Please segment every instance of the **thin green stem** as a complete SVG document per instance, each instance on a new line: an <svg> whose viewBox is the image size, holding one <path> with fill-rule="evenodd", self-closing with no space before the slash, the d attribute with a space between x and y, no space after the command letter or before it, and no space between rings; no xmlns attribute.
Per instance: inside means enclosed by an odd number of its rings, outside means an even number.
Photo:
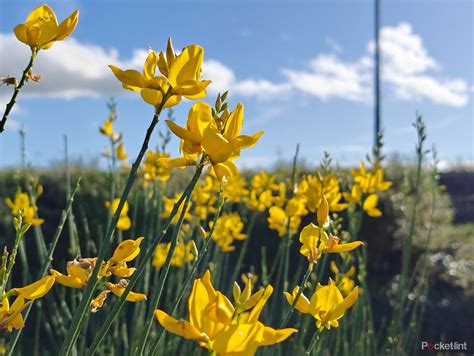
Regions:
<svg viewBox="0 0 474 356"><path fill-rule="evenodd" d="M320 332L318 331L316 331L312 338L308 347L305 352L305 355L311 355L311 353L316 344L319 339L320 335Z"/></svg>
<svg viewBox="0 0 474 356"><path fill-rule="evenodd" d="M158 306L170 268L172 259L177 243L179 233L190 202L191 194L189 194L185 200L179 219L173 230L173 234L171 240L170 248L167 255L164 266L161 270L158 285L152 298L146 323L145 330L142 330L137 352L138 355L142 355L144 351L152 325L154 317L154 311Z"/></svg>
<svg viewBox="0 0 474 356"><path fill-rule="evenodd" d="M30 71L33 66L36 55L38 50L35 48L33 48L31 54L30 60L27 66L23 72L20 82L15 87L14 92L11 98L9 103L6 105L6 109L3 115L2 119L0 123L0 134L5 130L5 125L8 118L9 113L13 108L16 102L16 99L20 91L26 82Z"/></svg>
<svg viewBox="0 0 474 356"><path fill-rule="evenodd" d="M209 235L204 242L198 254L198 257L194 263L193 262L192 268L180 290L178 297L174 302L174 306L171 315L173 316L179 308L180 303L186 292L192 280L193 280L197 270L207 252L212 239L217 220L221 214L225 201L222 201L222 191L219 196L217 205L218 209L213 219L212 227L209 232ZM151 351L151 355L157 355L158 349L160 345L165 330L162 329Z"/></svg>
<svg viewBox="0 0 474 356"><path fill-rule="evenodd" d="M202 166L199 166L196 170L195 174L178 201L176 202L159 235L155 237L152 243L148 249L144 257L140 261L135 272L129 282L128 285L119 299L115 302L106 319L102 324L95 337L89 350L89 354L94 354L108 330L125 303L127 296L138 280L144 271L146 265L152 257L155 251L156 247L161 241L163 237L167 232L172 220L177 213L179 208L183 202L193 191L199 177L202 171Z"/></svg>
<svg viewBox="0 0 474 356"><path fill-rule="evenodd" d="M239 253L239 255L236 263L234 269L234 271L230 280L231 281L236 281L240 272L241 267L248 248L249 243L252 233L256 218L258 214L257 210L252 213L252 214L250 222L247 231L247 237L244 242ZM230 286L229 293L231 289L231 287Z"/></svg>
<svg viewBox="0 0 474 356"><path fill-rule="evenodd" d="M159 120L159 116L164 107L165 103L171 95L171 86L164 96L160 104L156 109L149 127L148 128L140 151L131 168L128 178L117 208L111 221L108 226L107 230L99 250L99 255L97 258L96 265L89 280L86 288L82 296L81 301L75 313L71 324L65 339L61 347L60 355L69 355L77 339L85 317L88 313L88 309L97 285L98 277L102 264L114 238L114 232L121 213L131 189L134 184L140 164L147 149L153 131Z"/></svg>
<svg viewBox="0 0 474 356"><path fill-rule="evenodd" d="M51 262L52 262L52 257L56 248L58 242L62 231L68 216L70 210L74 201L74 198L80 186L81 176L78 180L75 188L71 194L69 198L65 209L62 214L61 219L53 237L53 239L49 247L46 258L37 276L37 280L38 279L42 278L47 272ZM9 346L8 351L8 356L12 355L13 352L20 335L22 329L16 329L12 335ZM32 307L31 303L25 310L23 314L23 319L25 324Z"/></svg>
<svg viewBox="0 0 474 356"><path fill-rule="evenodd" d="M283 328L286 325L290 318L293 312L300 297L304 291L304 290L313 270L314 263L310 262L307 270L300 285L299 286L297 294L292 304L285 317L281 323L279 328Z"/></svg>

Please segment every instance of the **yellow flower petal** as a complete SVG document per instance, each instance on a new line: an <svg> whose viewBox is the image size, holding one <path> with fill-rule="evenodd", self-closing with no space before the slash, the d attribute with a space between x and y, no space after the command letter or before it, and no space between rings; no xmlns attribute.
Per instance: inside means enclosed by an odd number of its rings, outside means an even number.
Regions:
<svg viewBox="0 0 474 356"><path fill-rule="evenodd" d="M204 339L199 330L190 323L188 321L175 319L170 316L163 311L159 309L155 311L155 315L160 324L168 331L172 333L183 337L187 339L200 340Z"/></svg>
<svg viewBox="0 0 474 356"><path fill-rule="evenodd" d="M140 237L134 240L129 239L122 242L119 245L115 250L110 262L118 263L131 261L136 258L140 251L140 245L144 237Z"/></svg>
<svg viewBox="0 0 474 356"><path fill-rule="evenodd" d="M47 294L54 284L55 280L55 276L48 275L37 281L33 283L21 288L17 288L13 289L16 295L18 295L26 299L37 299L42 297Z"/></svg>

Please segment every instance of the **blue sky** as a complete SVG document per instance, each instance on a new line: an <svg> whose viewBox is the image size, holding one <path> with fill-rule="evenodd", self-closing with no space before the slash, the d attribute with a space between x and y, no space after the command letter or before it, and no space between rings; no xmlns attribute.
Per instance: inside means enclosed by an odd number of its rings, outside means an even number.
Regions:
<svg viewBox="0 0 474 356"><path fill-rule="evenodd" d="M205 47L204 76L213 81L207 100L212 103L218 90L230 89L230 103L241 101L245 104L244 133L266 131L257 147L244 153L240 166L270 165L278 157L290 159L298 142L301 146L301 154L309 164L316 164L325 149L344 164L362 159L372 143L373 110L372 101L372 64L373 12L372 1L353 1L272 2L268 1L187 2L177 1L172 4L148 1L96 1L48 2L61 20L76 8L80 9L79 24L72 37L39 54L35 70L43 76L41 83L31 83L20 95L17 108L12 114L8 131L0 136L0 166L11 166L19 163L19 137L16 131L22 124L26 129L29 160L41 167L62 158L62 135L68 135L70 155L88 160L98 157L106 142L98 133L98 127L107 115L106 100L113 95L118 102L119 118L115 129L123 132L125 145L130 157L136 154L152 114L152 107L142 102L137 95L122 90L106 64L140 68L148 48L163 50L168 36L172 36L176 50L194 42ZM424 115L428 127L429 141L437 146L441 158L448 161L473 160L473 60L473 6L471 1L410 1L384 0L382 10L383 86L383 120L387 153L412 154L416 136L411 126L417 111ZM18 43L11 34L14 26L24 20L30 10L41 3L34 1L8 1L0 0L0 73L19 76L28 59L28 47ZM176 109L177 122L184 123L191 103L187 102ZM12 89L2 86L0 90L0 104L4 105ZM176 141L171 148L173 156L178 154Z"/></svg>

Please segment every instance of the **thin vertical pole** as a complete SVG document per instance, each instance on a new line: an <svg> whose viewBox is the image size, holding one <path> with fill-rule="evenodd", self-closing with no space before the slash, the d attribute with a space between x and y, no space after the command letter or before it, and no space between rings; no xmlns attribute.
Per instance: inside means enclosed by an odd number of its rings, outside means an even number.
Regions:
<svg viewBox="0 0 474 356"><path fill-rule="evenodd" d="M375 64L374 82L375 110L374 141L374 147L377 147L378 143L378 138L381 128L381 119L380 96L380 45L379 40L380 18L380 0L374 0L375 2L375 38L375 50L374 54Z"/></svg>

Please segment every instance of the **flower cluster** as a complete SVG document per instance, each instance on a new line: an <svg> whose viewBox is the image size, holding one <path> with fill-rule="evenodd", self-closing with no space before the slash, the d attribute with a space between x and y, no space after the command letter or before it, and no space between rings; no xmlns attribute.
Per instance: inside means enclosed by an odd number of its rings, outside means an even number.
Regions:
<svg viewBox="0 0 474 356"><path fill-rule="evenodd" d="M367 170L363 162L361 162L358 170L352 168L351 172L353 179L353 184L350 193L344 193L344 198L353 205L361 205L363 210L371 217L378 217L382 215L382 213L377 207L379 199L378 192L382 192L387 190L391 187L392 182L384 180L384 173L383 169L380 165L376 164L374 166L371 170Z"/></svg>
<svg viewBox="0 0 474 356"><path fill-rule="evenodd" d="M116 283L107 282L103 284L105 288L91 303L91 311L96 312L102 307L107 295L111 292L120 298L128 283L127 279L132 276L136 269L128 266L127 263L133 261L138 255L140 251L140 247L143 237L132 240L125 240L118 245L110 259L106 262L102 263L99 275L101 279L109 277L113 275L121 279ZM97 258L84 258L79 257L67 263L67 274L65 275L58 271L53 269L50 270L51 275L55 277L57 282L67 287L80 289L85 288L96 265ZM130 292L127 296L126 300L130 302L138 302L146 300L146 296L140 293Z"/></svg>
<svg viewBox="0 0 474 356"><path fill-rule="evenodd" d="M10 332L14 329L20 329L24 327L24 322L21 312L35 300L41 298L47 294L53 286L55 282L55 278L52 276L46 276L39 280L22 288L14 288L3 294L3 295L0 307L0 329L4 329ZM9 297L16 296L14 301L10 306Z"/></svg>
<svg viewBox="0 0 474 356"><path fill-rule="evenodd" d="M172 132L181 139L180 149L182 158L162 158L159 162L168 167L183 167L191 165L208 165L210 174L220 181L227 181L239 175L238 169L233 161L240 156L241 150L255 145L263 132L258 132L252 135L240 135L243 122L244 110L242 103L238 103L235 109L231 112L221 107L216 110L211 109L211 106L203 102L196 102L189 111L186 127L181 127L168 119L167 124Z"/></svg>
<svg viewBox="0 0 474 356"><path fill-rule="evenodd" d="M30 203L30 198L28 193L17 190L17 191L13 200L9 198L6 199L6 205L11 209L11 213L15 218L21 215L24 223L32 225L38 225L43 224L44 220L37 217L37 213L38 209L36 205ZM38 190L42 191L42 187Z"/></svg>

